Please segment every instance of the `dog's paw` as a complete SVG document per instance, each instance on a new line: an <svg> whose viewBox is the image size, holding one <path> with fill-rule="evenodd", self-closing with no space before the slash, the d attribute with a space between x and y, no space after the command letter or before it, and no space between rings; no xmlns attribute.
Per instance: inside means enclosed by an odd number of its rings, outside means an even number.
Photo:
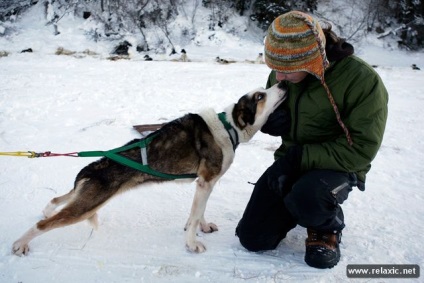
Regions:
<svg viewBox="0 0 424 283"><path fill-rule="evenodd" d="M207 233L212 233L219 230L218 229L218 228L216 224L212 223L201 223L200 226L202 232Z"/></svg>
<svg viewBox="0 0 424 283"><path fill-rule="evenodd" d="M26 243L22 243L21 241L17 241L13 244L12 249L12 253L18 256L20 256L27 255L29 252L29 245Z"/></svg>
<svg viewBox="0 0 424 283"><path fill-rule="evenodd" d="M202 253L206 251L206 248L204 244L199 241L195 241L191 243L187 243L186 246L189 251L196 253Z"/></svg>

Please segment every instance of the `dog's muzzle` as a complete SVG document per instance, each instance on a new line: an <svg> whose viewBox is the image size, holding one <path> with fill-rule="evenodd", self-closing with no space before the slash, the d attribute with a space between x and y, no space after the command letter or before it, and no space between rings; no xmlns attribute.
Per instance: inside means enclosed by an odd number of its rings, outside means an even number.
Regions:
<svg viewBox="0 0 424 283"><path fill-rule="evenodd" d="M277 86L278 88L284 91L287 91L288 89L288 88L285 82L284 81L280 81Z"/></svg>

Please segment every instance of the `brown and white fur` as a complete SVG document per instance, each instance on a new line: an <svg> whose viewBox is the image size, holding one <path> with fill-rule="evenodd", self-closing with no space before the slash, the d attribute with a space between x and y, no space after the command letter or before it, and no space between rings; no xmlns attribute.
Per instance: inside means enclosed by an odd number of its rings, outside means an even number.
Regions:
<svg viewBox="0 0 424 283"><path fill-rule="evenodd" d="M197 184L190 214L185 227L186 233L186 247L193 252L202 252L206 250L204 244L196 240L196 233L198 226L205 233L210 233L218 230L216 225L205 220L204 215L206 204L214 186L218 180L228 169L234 158L234 149L228 133L219 119L217 114L212 110L206 110L198 114L188 114L166 124L154 134L156 135L147 148L148 162L151 168L160 172L172 174L197 174ZM115 195L145 183L167 181L123 165L105 157L90 164L81 170L76 177L73 189L67 194L52 199L43 211L45 218L37 223L13 243L12 252L19 256L28 254L30 241L48 231L87 220L95 227L97 226L97 211L109 200ZM237 132L239 137L239 142L248 142L266 121L268 117L285 98L286 90L281 86L276 85L266 90L262 88L253 91L241 97L237 103L229 106L225 110L227 120ZM141 161L140 148L136 147L120 153L134 160ZM64 205L61 210L55 211L58 207ZM139 141L138 138L127 144Z"/></svg>

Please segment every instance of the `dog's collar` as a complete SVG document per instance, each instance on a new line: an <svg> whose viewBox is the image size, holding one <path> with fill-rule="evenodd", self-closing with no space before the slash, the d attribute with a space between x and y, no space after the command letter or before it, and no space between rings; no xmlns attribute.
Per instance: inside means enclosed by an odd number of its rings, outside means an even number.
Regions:
<svg viewBox="0 0 424 283"><path fill-rule="evenodd" d="M218 117L219 119L222 123L227 132L228 132L231 142L233 146L233 150L235 151L239 143L239 139L237 131L234 128L227 120L226 117L226 113L224 112L220 113L219 112Z"/></svg>

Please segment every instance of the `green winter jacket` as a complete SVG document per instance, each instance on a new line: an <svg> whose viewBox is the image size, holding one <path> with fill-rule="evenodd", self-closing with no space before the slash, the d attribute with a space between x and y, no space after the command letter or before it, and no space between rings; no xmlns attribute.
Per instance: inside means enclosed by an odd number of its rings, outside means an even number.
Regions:
<svg viewBox="0 0 424 283"><path fill-rule="evenodd" d="M290 133L282 137L283 143L275 153L275 157L278 158L285 154L286 149L294 144L302 145L303 149L301 164L301 171L313 169L328 169L346 172L354 172L360 181L365 182L365 175L370 170L371 164L382 142L388 111L388 93L379 75L366 63L357 57L353 55L332 63L325 73L325 80L333 96L340 113L343 122L349 130L353 143L352 147L348 144L345 134L336 119L336 115L325 91L319 80L309 74L301 83L287 83L289 90L287 99L281 107L287 110L291 117L291 124ZM267 88L277 83L274 70L268 77Z"/></svg>

